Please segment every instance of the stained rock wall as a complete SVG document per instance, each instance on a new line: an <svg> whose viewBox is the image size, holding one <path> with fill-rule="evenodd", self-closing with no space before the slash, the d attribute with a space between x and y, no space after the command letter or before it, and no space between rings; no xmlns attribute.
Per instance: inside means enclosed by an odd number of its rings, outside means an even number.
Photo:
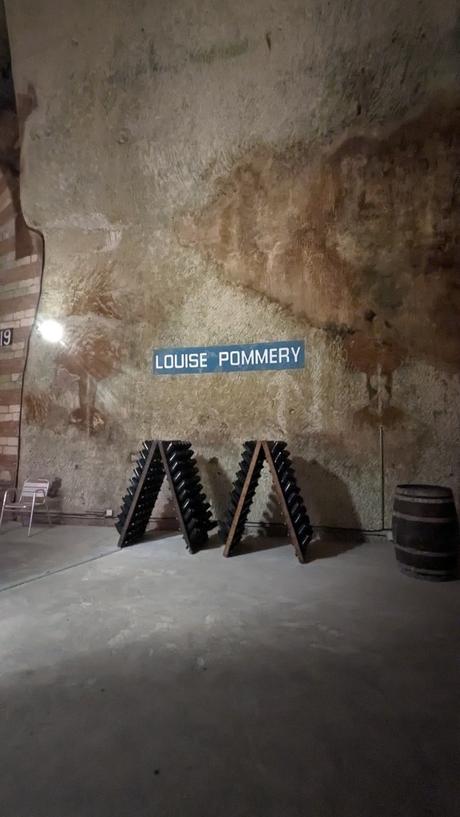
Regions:
<svg viewBox="0 0 460 817"><path fill-rule="evenodd" d="M18 469L23 375L27 357L27 347L38 304L42 266L42 241L40 235L29 230L22 214L20 196L20 146L23 123L34 101L25 95L19 95L16 104L12 76L9 46L4 6L0 0L0 328L3 342L0 346L0 485L2 490L15 487Z"/></svg>
<svg viewBox="0 0 460 817"><path fill-rule="evenodd" d="M64 508L73 512L115 507L140 438L188 438L195 442L219 514L243 438L281 438L289 440L315 524L373 528L381 526L380 440L384 445L386 525L390 517L391 494L396 481L437 481L457 487L459 451L460 100L457 2L415 2L278 2L116 2L7 0L7 8L16 92L37 101L25 122L21 174L22 203L28 222L45 233L46 260L39 316L61 319L65 328L64 346L52 347L33 335L26 374L21 469L61 479ZM305 371L156 378L151 373L152 347L241 342L305 337L307 354ZM267 517L264 497L255 508L255 518Z"/></svg>

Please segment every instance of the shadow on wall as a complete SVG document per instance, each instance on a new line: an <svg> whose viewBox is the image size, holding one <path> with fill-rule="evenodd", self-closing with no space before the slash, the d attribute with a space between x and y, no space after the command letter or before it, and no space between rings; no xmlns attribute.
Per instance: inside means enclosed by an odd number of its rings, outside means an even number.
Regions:
<svg viewBox="0 0 460 817"><path fill-rule="evenodd" d="M346 484L335 474L314 460L308 462L300 457L293 457L293 463L298 485L304 500L312 525L330 527L332 531L322 530L316 531L309 549L309 561L335 556L352 548L364 541L364 537L360 530L361 524ZM287 531L276 490L272 486L262 520L265 526L260 530L264 537L275 537L278 541L282 538L287 541ZM347 529L341 529L344 522ZM266 548L274 546L267 543Z"/></svg>
<svg viewBox="0 0 460 817"><path fill-rule="evenodd" d="M202 456L198 456L197 461L201 476L203 477L205 491L208 500L211 504L214 518L220 521L224 519L229 502L230 495L232 488L232 482L220 464L217 457L213 456L209 460Z"/></svg>
<svg viewBox="0 0 460 817"><path fill-rule="evenodd" d="M293 457L293 465L297 478L312 524L316 526L335 527L344 527L355 530L362 528L360 520L345 482L334 473L322 465L316 460L307 461L301 457Z"/></svg>
<svg viewBox="0 0 460 817"><path fill-rule="evenodd" d="M48 501L49 508L52 514L53 523L58 524L62 523L63 503L63 496L61 492L62 484L62 479L56 476L51 483L48 493L49 503Z"/></svg>
<svg viewBox="0 0 460 817"><path fill-rule="evenodd" d="M262 515L262 520L261 531L265 536L272 537L287 536L287 527L284 521L277 493L272 483L269 493L265 509Z"/></svg>
<svg viewBox="0 0 460 817"><path fill-rule="evenodd" d="M206 496L211 505L212 514L214 519L220 522L224 519L228 505L230 495L232 488L232 483L220 464L218 458L214 456L209 459L199 455L197 455L197 462L202 479ZM218 528L214 528L210 533L208 542L204 549L210 549L223 547L223 542Z"/></svg>
<svg viewBox="0 0 460 817"><path fill-rule="evenodd" d="M176 512L168 480L165 478L148 524L146 533L154 538L166 530L176 532L180 530Z"/></svg>
<svg viewBox="0 0 460 817"><path fill-rule="evenodd" d="M309 554L311 560L335 556L352 548L364 542L364 536L360 529L361 523L349 491L345 482L314 459L308 462L300 457L293 457L293 464L298 484L304 499L311 522L313 526L324 526L323 530L319 530L311 545ZM330 534L326 528L332 528ZM341 528L340 537L338 532Z"/></svg>

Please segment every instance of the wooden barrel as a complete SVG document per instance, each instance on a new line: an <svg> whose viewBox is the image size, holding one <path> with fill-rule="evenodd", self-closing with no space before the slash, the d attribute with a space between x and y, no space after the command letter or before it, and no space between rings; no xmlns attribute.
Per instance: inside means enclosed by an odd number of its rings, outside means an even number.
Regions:
<svg viewBox="0 0 460 817"><path fill-rule="evenodd" d="M446 487L414 484L415 485L398 485L395 494L392 529L397 559L401 570L408 575L435 581L447 580L456 577L458 552L458 522L455 505L451 489Z"/></svg>

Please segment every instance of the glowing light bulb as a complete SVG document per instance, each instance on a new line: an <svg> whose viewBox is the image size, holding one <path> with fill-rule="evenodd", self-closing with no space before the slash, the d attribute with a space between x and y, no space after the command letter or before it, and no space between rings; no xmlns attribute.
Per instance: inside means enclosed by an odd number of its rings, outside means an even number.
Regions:
<svg viewBox="0 0 460 817"><path fill-rule="evenodd" d="M64 329L61 323L53 319L46 319L38 325L38 330L45 341L52 343L57 343L62 340L64 333Z"/></svg>

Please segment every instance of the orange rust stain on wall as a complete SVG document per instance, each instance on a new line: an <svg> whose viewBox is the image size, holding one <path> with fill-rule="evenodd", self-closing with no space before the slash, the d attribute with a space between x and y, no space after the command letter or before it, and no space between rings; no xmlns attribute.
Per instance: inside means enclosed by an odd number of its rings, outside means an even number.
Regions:
<svg viewBox="0 0 460 817"><path fill-rule="evenodd" d="M356 369L365 373L370 376L376 371L376 364L383 375L390 375L402 362L404 358L404 351L396 342L389 339L386 340L381 337L374 337L361 333L349 333L343 340L343 345L349 362Z"/></svg>
<svg viewBox="0 0 460 817"><path fill-rule="evenodd" d="M78 376L89 374L96 382L102 380L112 374L115 370L120 358L118 345L103 332L96 328L92 330L88 329L73 332L70 336L63 351L57 356L56 362L61 365L71 374Z"/></svg>
<svg viewBox="0 0 460 817"><path fill-rule="evenodd" d="M35 425L44 426L47 420L51 399L47 393L41 392L30 392L24 396L24 414L26 423L30 425Z"/></svg>
<svg viewBox="0 0 460 817"><path fill-rule="evenodd" d="M99 382L108 377L116 371L120 360L120 352L119 345L102 330L95 329L91 330L87 329L75 332L69 338L65 348L56 358L56 363L61 366L68 372L78 378L78 395L79 405L70 415L69 422L84 428L90 433L96 433L104 429L106 422L106 418L102 412L96 408L97 387Z"/></svg>
<svg viewBox="0 0 460 817"><path fill-rule="evenodd" d="M118 371L121 357L120 345L117 339L116 324L111 322L121 320L121 312L113 291L113 263L96 266L90 273L76 277L66 294L65 312L77 320L69 323L66 328L66 343L55 359L56 366L62 368L76 379L78 387L78 405L69 415L68 422L91 434L100 432L106 428L108 419L103 411L96 407L98 384Z"/></svg>
<svg viewBox="0 0 460 817"><path fill-rule="evenodd" d="M460 306L460 203L460 104L444 102L377 138L365 135L348 137L334 150L323 152L298 143L279 149L259 145L239 159L228 176L217 181L215 196L201 212L184 216L177 228L180 243L197 248L220 266L224 277L265 295L307 320L310 325L322 328L341 338L349 364L370 378L376 371L384 374L391 397L391 374L406 357L428 361L448 370L460 370L459 316Z"/></svg>
<svg viewBox="0 0 460 817"><path fill-rule="evenodd" d="M74 315L86 315L90 313L114 319L121 319L121 314L112 291L112 276L113 266L105 267L94 270L89 276L79 280L75 283L70 298L70 305L69 314Z"/></svg>

